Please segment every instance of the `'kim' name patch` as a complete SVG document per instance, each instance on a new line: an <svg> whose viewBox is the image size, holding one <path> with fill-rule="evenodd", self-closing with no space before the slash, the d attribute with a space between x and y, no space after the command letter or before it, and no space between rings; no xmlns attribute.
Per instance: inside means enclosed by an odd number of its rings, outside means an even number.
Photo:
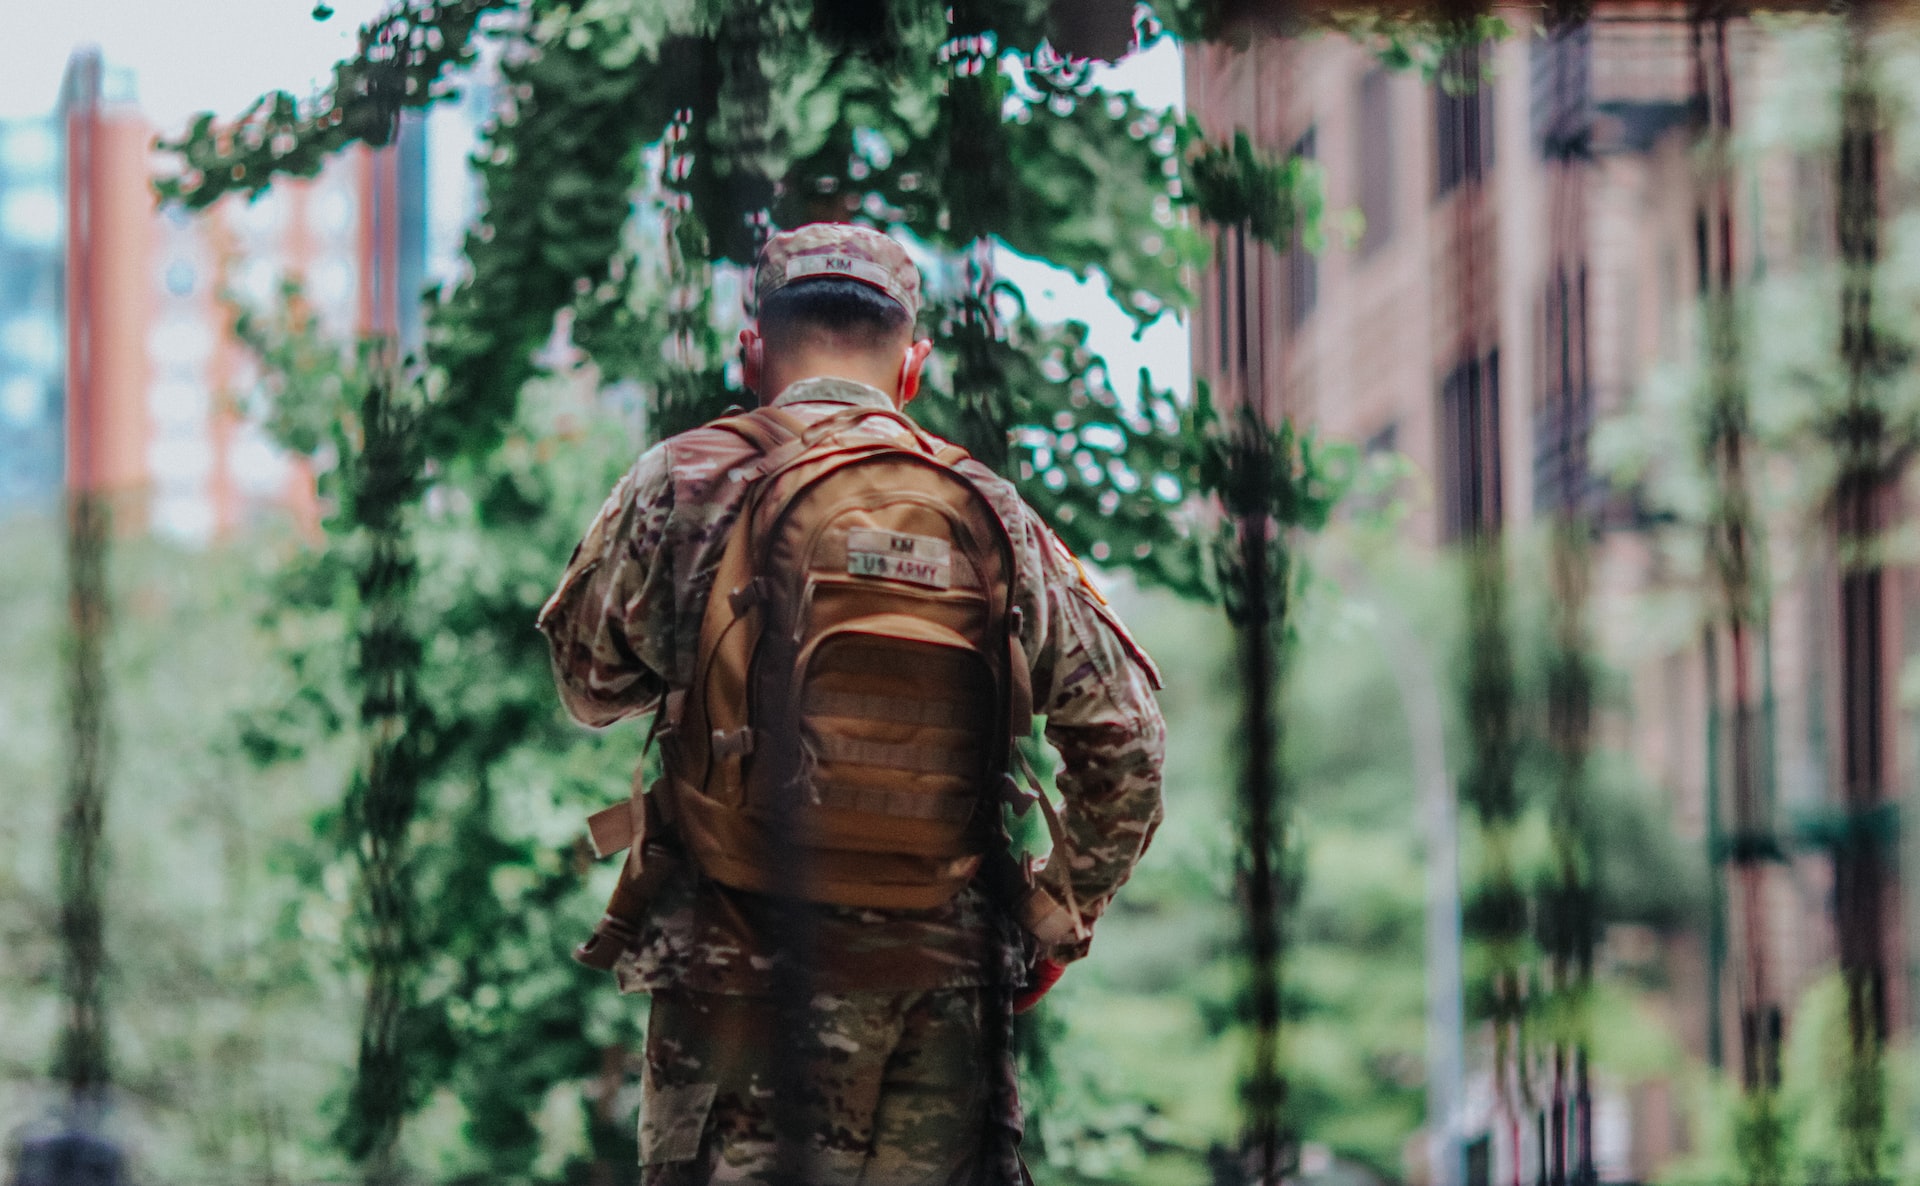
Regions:
<svg viewBox="0 0 1920 1186"><path fill-rule="evenodd" d="M945 539L867 529L852 529L848 536L848 572L853 575L885 578L937 589L948 589L951 585L951 544Z"/></svg>

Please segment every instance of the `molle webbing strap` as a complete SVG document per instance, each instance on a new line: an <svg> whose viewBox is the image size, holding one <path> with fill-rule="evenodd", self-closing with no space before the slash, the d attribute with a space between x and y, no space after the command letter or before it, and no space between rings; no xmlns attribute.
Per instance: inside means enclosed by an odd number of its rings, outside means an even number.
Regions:
<svg viewBox="0 0 1920 1186"><path fill-rule="evenodd" d="M905 819L958 823L970 818L978 808L980 798L972 793L953 795L932 795L828 785L818 789L818 805L829 809L846 810Z"/></svg>
<svg viewBox="0 0 1920 1186"><path fill-rule="evenodd" d="M1044 888L1034 885L1016 907L1016 915L1023 926L1044 944L1051 946L1084 939L1088 932L1075 897L1070 872L1060 885L1067 898L1064 905ZM1027 781L1031 794L1021 794L1018 783L1009 777L1003 785L1013 795L1012 804L1017 813L1024 813L1026 803L1039 806L1053 846L1052 856L1057 859L1068 851L1066 828L1023 752L1016 745L1013 749L1016 764Z"/></svg>
<svg viewBox="0 0 1920 1186"><path fill-rule="evenodd" d="M658 890L680 865L680 857L665 841L666 831L660 819L665 798L659 791L643 793L637 782L629 799L597 812L588 819L589 839L595 855L604 858L626 849L626 858L602 919L589 939L574 950L573 957L583 965L604 971L613 968L622 953L636 944L640 926Z"/></svg>
<svg viewBox="0 0 1920 1186"><path fill-rule="evenodd" d="M929 749L923 746L882 743L834 736L823 736L808 742L808 748L818 760L928 774L976 778L981 772L982 764L977 754Z"/></svg>
<svg viewBox="0 0 1920 1186"><path fill-rule="evenodd" d="M1031 733L1034 708L1030 666L1024 648L1019 640L1020 611L1016 608L1011 611L1007 637L1008 641L1009 720L1007 740L1010 746L1015 746Z"/></svg>
<svg viewBox="0 0 1920 1186"><path fill-rule="evenodd" d="M892 723L963 729L973 724L977 715L969 706L954 701L924 701L898 697L827 691L814 691L807 696L805 714L810 717L836 717Z"/></svg>
<svg viewBox="0 0 1920 1186"><path fill-rule="evenodd" d="M816 847L809 852L806 870L809 900L852 906L894 910L930 909L950 901L975 873L982 858L971 850L918 855L850 851ZM724 885L765 894L784 887L774 886L766 854L771 841L763 818L729 808L689 788L682 788L685 806L683 836L703 873ZM923 821L901 820L903 828Z"/></svg>
<svg viewBox="0 0 1920 1186"><path fill-rule="evenodd" d="M603 859L645 842L649 836L664 836L666 798L657 784L653 791L646 791L640 784L641 770L636 770L634 785L629 797L592 814L587 820L589 842L596 858Z"/></svg>
<svg viewBox="0 0 1920 1186"><path fill-rule="evenodd" d="M587 822L590 843L594 856L600 860L625 850L632 844L636 831L631 804L623 800L590 815Z"/></svg>
<svg viewBox="0 0 1920 1186"><path fill-rule="evenodd" d="M897 657L862 649L847 648L851 652L835 655L834 670L841 675L888 676L900 676L902 669ZM958 678L958 673L967 670L962 660L931 656L927 656L924 663L929 667L937 667L937 672L945 678ZM820 692L812 695L818 697Z"/></svg>

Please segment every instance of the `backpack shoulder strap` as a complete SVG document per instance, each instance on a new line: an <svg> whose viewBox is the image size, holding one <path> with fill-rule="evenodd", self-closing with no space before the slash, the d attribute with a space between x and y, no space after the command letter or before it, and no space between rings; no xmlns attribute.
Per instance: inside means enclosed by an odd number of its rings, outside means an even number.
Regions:
<svg viewBox="0 0 1920 1186"><path fill-rule="evenodd" d="M813 440L843 425L871 417L879 417L893 420L908 431L923 452L949 469L957 469L964 463L972 460L972 455L966 448L933 435L900 410L858 406L837 414L815 424L807 430L808 439ZM833 427L823 427L831 423Z"/></svg>
<svg viewBox="0 0 1920 1186"><path fill-rule="evenodd" d="M729 433L748 444L760 457L746 477L751 480L763 477L784 465L805 449L808 425L785 409L771 406L762 406L710 422L704 427Z"/></svg>
<svg viewBox="0 0 1920 1186"><path fill-rule="evenodd" d="M709 422L705 427L730 433L744 440L762 454L770 453L804 434L807 425L782 408L762 407L751 410L737 413Z"/></svg>

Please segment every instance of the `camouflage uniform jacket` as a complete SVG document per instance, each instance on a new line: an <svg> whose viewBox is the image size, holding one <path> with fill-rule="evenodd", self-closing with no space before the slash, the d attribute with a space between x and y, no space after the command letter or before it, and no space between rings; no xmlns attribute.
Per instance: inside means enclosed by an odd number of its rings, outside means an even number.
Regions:
<svg viewBox="0 0 1920 1186"><path fill-rule="evenodd" d="M1046 736L1064 760L1056 782L1064 800L1065 850L1052 853L1040 881L1052 897L1075 908L1087 929L1131 872L1161 819L1162 718L1152 692L1159 677L1067 550L1007 482L976 463L962 463L1008 528L1015 550L1014 604L1022 608L1022 642L1031 663L1036 710L1046 714ZM648 450L619 482L582 541L537 623L551 644L555 677L566 707L581 723L597 727L655 710L668 690L690 685L700 624L722 549L748 489L726 472L674 473L668 442ZM993 950L1010 953L1001 911L972 886L945 906L920 912L818 907L816 989L822 992L935 989L1000 981ZM638 944L618 968L623 989L643 992L666 988L754 995L768 990L767 900L702 879L689 866L656 896ZM886 393L856 382L820 377L792 385L774 402L809 423L851 404L892 407ZM697 429L681 436L675 456L700 457L699 434L734 442L733 434ZM1085 940L1046 953L1064 961L1085 954Z"/></svg>

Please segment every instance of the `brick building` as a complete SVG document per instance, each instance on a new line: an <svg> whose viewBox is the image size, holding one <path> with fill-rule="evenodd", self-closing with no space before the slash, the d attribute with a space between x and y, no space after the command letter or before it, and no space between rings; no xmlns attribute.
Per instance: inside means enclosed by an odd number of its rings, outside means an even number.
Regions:
<svg viewBox="0 0 1920 1186"><path fill-rule="evenodd" d="M1716 669L1697 616L1647 614L1645 601L1676 583L1636 499L1596 475L1590 450L1596 426L1625 408L1648 382L1690 366L1703 348L1698 278L1703 273L1693 47L1679 6L1641 5L1561 37L1540 36L1527 9L1505 12L1517 33L1486 49L1488 84L1468 91L1381 66L1369 50L1337 35L1188 47L1188 107L1214 139L1244 127L1263 150L1308 156L1322 167L1329 212L1358 211L1365 228L1319 252L1271 249L1228 229L1218 235L1192 324L1194 371L1229 403L1250 402L1370 450L1401 452L1422 475L1405 529L1412 544L1439 548L1487 526L1520 538L1572 500L1599 517L1591 611L1604 662L1627 683L1626 704L1597 722L1600 744L1626 750L1666 799L1676 833L1703 851L1725 854L1725 803L1710 799L1710 703L1726 701L1725 655ZM1743 884L1731 877L1705 926L1655 937L1622 928L1605 936L1602 961L1653 941L1667 989L1657 995L1673 1034L1693 1058L1739 1070L1741 964L1751 964L1792 1024L1791 1004L1835 964L1832 861L1793 826L1830 810L1839 797L1836 582L1832 553L1798 539L1770 600L1766 705L1771 743L1769 790L1787 852ZM1773 151L1743 167L1735 268L1744 281L1764 260L1785 269L1832 253L1832 159ZM1692 1144L1673 1083L1601 1083L1593 1128L1602 1177L1647 1180ZM1455 1102L1460 1141L1491 1140L1467 1173L1505 1182L1537 1171L1542 1139L1500 1133L1482 1068ZM1782 50L1746 21L1729 26L1736 128L1781 84ZM1885 936L1895 1023L1908 1016L1913 941L1893 901ZM1911 574L1886 578L1883 644L1898 671L1900 623ZM1893 719L1893 691L1880 688L1880 711ZM1759 919L1761 935L1741 934L1741 918Z"/></svg>

